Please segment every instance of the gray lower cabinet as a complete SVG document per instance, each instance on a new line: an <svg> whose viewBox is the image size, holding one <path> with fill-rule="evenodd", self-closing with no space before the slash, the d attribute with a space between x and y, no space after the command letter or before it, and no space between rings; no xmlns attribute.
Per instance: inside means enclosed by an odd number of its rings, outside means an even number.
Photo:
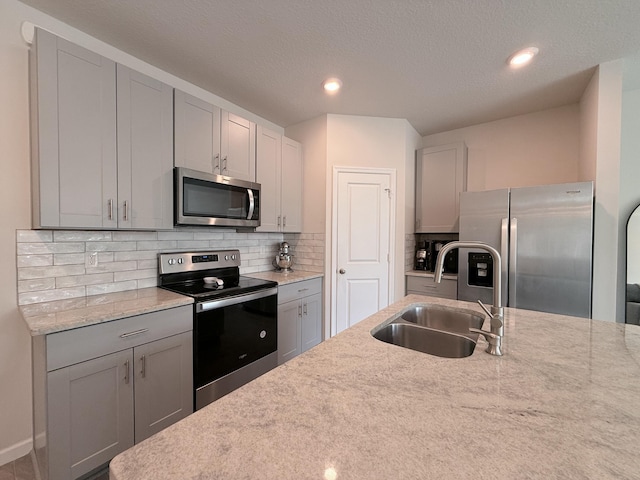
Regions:
<svg viewBox="0 0 640 480"><path fill-rule="evenodd" d="M282 364L318 344L322 341L322 282L321 278L317 278L284 285L279 287L278 292L278 365Z"/></svg>
<svg viewBox="0 0 640 480"><path fill-rule="evenodd" d="M435 283L432 276L416 276L406 275L407 289L407 294L417 294L452 299L457 299L457 278L442 278L441 283Z"/></svg>
<svg viewBox="0 0 640 480"><path fill-rule="evenodd" d="M192 310L190 305L38 337L33 341L35 450L41 477L49 480L76 479L102 466L119 453L193 412L192 345Z"/></svg>

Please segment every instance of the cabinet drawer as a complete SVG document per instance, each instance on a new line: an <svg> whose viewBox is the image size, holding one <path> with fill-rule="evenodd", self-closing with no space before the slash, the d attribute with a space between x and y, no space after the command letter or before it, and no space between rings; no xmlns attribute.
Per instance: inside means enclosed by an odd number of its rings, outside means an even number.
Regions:
<svg viewBox="0 0 640 480"><path fill-rule="evenodd" d="M452 299L457 299L457 279L442 279L441 283L435 283L432 277L423 277L407 276L407 294L413 293Z"/></svg>
<svg viewBox="0 0 640 480"><path fill-rule="evenodd" d="M313 279L301 281L284 285L278 287L278 303L280 304L312 295L321 293L322 289L322 278L315 278Z"/></svg>
<svg viewBox="0 0 640 480"><path fill-rule="evenodd" d="M47 335L46 340L47 371L51 371L67 366L163 338L193 329L193 311L191 305L178 307L102 323Z"/></svg>

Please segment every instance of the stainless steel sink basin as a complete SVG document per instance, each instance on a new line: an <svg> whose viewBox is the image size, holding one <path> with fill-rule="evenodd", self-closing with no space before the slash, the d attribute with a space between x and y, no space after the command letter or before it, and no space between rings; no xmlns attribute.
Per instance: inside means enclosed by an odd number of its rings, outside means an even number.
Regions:
<svg viewBox="0 0 640 480"><path fill-rule="evenodd" d="M449 307L428 304L426 305L418 305L403 313L400 318L413 324L446 332L454 333L466 336L473 339L477 339L477 334L469 334L469 328L481 328L485 319L484 315L472 310Z"/></svg>
<svg viewBox="0 0 640 480"><path fill-rule="evenodd" d="M375 338L384 342L422 352L442 357L451 358L461 358L466 357L472 354L476 346L476 342L465 336L440 331L405 323L390 323L372 335Z"/></svg>
<svg viewBox="0 0 640 480"><path fill-rule="evenodd" d="M372 332L372 336L380 341L429 354L447 358L462 358L470 356L473 352L476 345L478 334L468 332L470 327L481 329L485 317L476 311L433 305L419 305L405 312L397 319L387 324L375 328Z"/></svg>

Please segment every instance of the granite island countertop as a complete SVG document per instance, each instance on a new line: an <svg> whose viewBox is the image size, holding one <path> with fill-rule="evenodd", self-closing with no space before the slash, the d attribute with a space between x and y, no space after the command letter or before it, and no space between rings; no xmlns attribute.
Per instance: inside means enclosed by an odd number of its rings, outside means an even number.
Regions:
<svg viewBox="0 0 640 480"><path fill-rule="evenodd" d="M462 359L440 358L380 342L370 335L371 330L414 304L430 303L481 310L473 303L410 295L115 457L110 466L110 480L213 479L464 479L579 478L606 479L639 478L640 460L636 450L640 442L640 327L506 308L503 358L486 354L482 338L472 356Z"/></svg>

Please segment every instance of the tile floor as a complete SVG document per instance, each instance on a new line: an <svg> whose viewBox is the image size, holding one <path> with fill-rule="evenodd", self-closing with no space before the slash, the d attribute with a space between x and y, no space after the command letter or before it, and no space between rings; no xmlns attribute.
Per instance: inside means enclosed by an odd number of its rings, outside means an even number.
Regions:
<svg viewBox="0 0 640 480"><path fill-rule="evenodd" d="M0 466L0 480L36 480L37 478L33 466L30 454L27 455L7 464ZM87 480L109 480L108 471L99 472L99 473Z"/></svg>

